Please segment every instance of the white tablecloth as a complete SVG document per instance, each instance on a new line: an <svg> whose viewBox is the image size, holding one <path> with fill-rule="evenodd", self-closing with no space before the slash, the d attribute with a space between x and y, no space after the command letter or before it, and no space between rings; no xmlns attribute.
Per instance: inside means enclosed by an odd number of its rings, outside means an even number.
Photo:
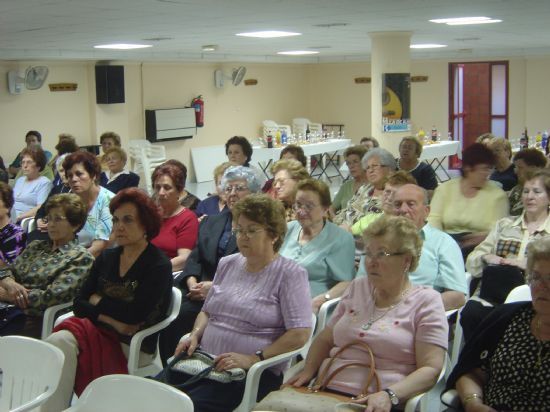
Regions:
<svg viewBox="0 0 550 412"><path fill-rule="evenodd" d="M442 141L437 143L423 146L423 151L420 157L420 160L429 160L437 158L441 158L452 155L458 155L461 159L460 141Z"/></svg>

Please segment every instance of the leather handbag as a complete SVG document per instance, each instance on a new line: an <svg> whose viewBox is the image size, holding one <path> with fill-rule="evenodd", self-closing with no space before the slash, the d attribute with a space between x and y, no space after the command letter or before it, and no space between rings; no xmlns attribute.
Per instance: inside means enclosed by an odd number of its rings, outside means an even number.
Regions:
<svg viewBox="0 0 550 412"><path fill-rule="evenodd" d="M13 322L21 317L25 316L24 312L19 308L12 304L5 303L0 301L0 335L5 328L6 328Z"/></svg>
<svg viewBox="0 0 550 412"><path fill-rule="evenodd" d="M329 360L324 366L313 383L307 387L296 387L285 385L278 391L272 392L263 399L260 403L255 406L255 411L300 412L313 411L320 412L327 412L353 410L353 407L346 406L356 398L366 396L369 388L374 381L376 392L380 391L380 382L376 370L374 355L368 344L358 341L342 346ZM335 377L343 370L350 367L362 367L368 369L368 374L367 381L360 394L356 396L346 395L329 391L327 387ZM369 354L370 364L359 362L354 362L347 364L341 366L329 373L330 368L342 352L353 346L360 346Z"/></svg>
<svg viewBox="0 0 550 412"><path fill-rule="evenodd" d="M214 356L211 355L197 348L191 356L184 351L173 358L170 362L155 379L180 389L182 389L202 379L207 379L223 383L242 380L246 378L246 371L240 367L222 371L215 371ZM185 382L179 383L183 380Z"/></svg>

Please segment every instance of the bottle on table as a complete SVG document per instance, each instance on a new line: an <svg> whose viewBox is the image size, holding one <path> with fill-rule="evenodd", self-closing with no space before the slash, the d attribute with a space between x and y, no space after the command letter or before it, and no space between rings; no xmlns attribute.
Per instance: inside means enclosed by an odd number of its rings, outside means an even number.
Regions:
<svg viewBox="0 0 550 412"><path fill-rule="evenodd" d="M273 148L273 137L269 134L266 139L267 144L267 148Z"/></svg>
<svg viewBox="0 0 550 412"><path fill-rule="evenodd" d="M275 134L275 144L277 147L281 145L281 133L279 129L278 128Z"/></svg>
<svg viewBox="0 0 550 412"><path fill-rule="evenodd" d="M437 142L438 138L438 133L436 128L435 125L433 125L431 131L431 138L432 142Z"/></svg>
<svg viewBox="0 0 550 412"><path fill-rule="evenodd" d="M309 124L307 124L305 138L306 142L309 142L311 137L310 134L311 132L310 131Z"/></svg>
<svg viewBox="0 0 550 412"><path fill-rule="evenodd" d="M286 132L286 130L283 130L281 134L281 144L284 146L286 146L288 142L288 138Z"/></svg>
<svg viewBox="0 0 550 412"><path fill-rule="evenodd" d="M547 154L548 154L548 132L546 129L542 135L541 145L541 149Z"/></svg>
<svg viewBox="0 0 550 412"><path fill-rule="evenodd" d="M542 133L539 131L538 131L535 138L535 147L539 149L542 148Z"/></svg>

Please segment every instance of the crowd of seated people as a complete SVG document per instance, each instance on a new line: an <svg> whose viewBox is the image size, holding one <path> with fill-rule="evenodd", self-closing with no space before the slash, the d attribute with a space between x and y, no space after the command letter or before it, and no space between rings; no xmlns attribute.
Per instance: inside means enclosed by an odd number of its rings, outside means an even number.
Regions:
<svg viewBox="0 0 550 412"><path fill-rule="evenodd" d="M225 146L228 161L214 168L215 192L202 201L186 190L187 168L180 160L170 159L152 171L153 195L138 188L140 177L126 170L126 153L116 132L101 135L102 156L79 150L74 137L62 134L48 166L39 133L32 130L26 139L28 146L18 154L20 169L15 171L14 189L0 181L0 302L12 305L13 320L0 322L0 336L15 334L40 337L44 310L60 303L73 302L73 316L61 323L47 339L66 354L61 384L41 411L65 410L74 392L80 394L91 380L108 373L127 373L128 345L133 334L165 318L173 285L183 292L179 314L168 327L143 341L139 363L150 363L157 347L164 366L172 355L201 348L215 356L216 370L249 369L253 364L303 346L311 334L311 319L328 300L341 298L324 330L318 330L299 373L285 383L295 387L307 385L343 346L369 344L377 364L380 386L364 392L366 372L345 365L368 362L368 353L358 348L340 354L328 372L342 369L326 390L357 397L353 400L367 410L388 412L402 409L409 398L432 387L440 374L447 348L449 322L444 311L460 308L466 346L447 386L456 389L466 411L514 410L531 411L550 410L550 393L544 384L550 365L548 292L550 177L544 155L536 149L523 149L512 157L509 141L489 136L463 150L461 176L438 185L434 170L419 159L423 145L414 137L402 138L397 159L370 137L343 152L351 177L337 187L309 177L303 150L289 146L269 170L274 178L266 185L264 172L251 165L252 145L243 136L230 137ZM198 411L231 411L241 403L246 381L225 384L203 379L184 388ZM257 401L281 387L286 363L268 368L261 376ZM533 304L502 304L512 287L529 281ZM36 231L27 234L17 223L26 217L35 217ZM257 406L270 411L273 396ZM465 269L475 278L469 292ZM45 181L43 191L30 190L35 183ZM54 181L40 173L49 166ZM508 348L521 344L521 355ZM502 365L515 364L508 373ZM517 389L508 383L518 378ZM190 377L179 375L180 384Z"/></svg>

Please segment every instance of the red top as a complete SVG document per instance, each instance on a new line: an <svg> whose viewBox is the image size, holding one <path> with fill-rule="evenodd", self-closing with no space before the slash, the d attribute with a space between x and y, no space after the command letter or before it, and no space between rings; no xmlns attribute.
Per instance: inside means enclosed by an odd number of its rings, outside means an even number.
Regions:
<svg viewBox="0 0 550 412"><path fill-rule="evenodd" d="M188 249L192 250L195 246L197 240L199 223L195 214L190 210L186 208L179 213L164 220L159 233L151 242L166 254L169 259L176 257L178 249Z"/></svg>

